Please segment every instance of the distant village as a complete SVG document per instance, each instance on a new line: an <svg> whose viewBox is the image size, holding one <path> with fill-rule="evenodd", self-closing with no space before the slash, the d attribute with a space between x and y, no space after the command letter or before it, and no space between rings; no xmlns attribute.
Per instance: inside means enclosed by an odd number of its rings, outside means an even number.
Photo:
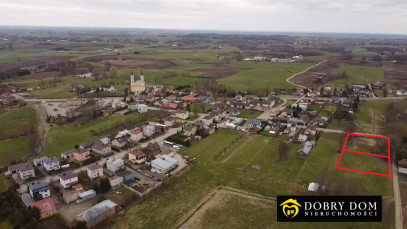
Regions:
<svg viewBox="0 0 407 229"><path fill-rule="evenodd" d="M131 73L129 92L125 97L77 97L60 101L45 100L41 103L46 109L50 120L69 118L76 108L91 102L100 108L102 114L112 110L124 116L129 113L135 112L143 114L152 111L163 112L164 116L156 120L145 121L129 128L121 129L102 138L80 143L72 142L72 149L61 153L60 157L38 157L31 161L9 165L5 173L18 187L17 191L25 205L40 208L42 218L47 218L68 207L76 209L63 216L71 223L82 222L88 227L95 226L110 216L115 214L136 199L141 198L160 186L186 171L188 167L193 166L197 159L180 155L179 151L213 134L221 129L239 130L242 134L260 134L272 137L286 135L288 140L284 144L300 144L299 157L308 157L312 149L318 142L320 132L331 131L325 127L334 119L351 119L361 100L375 96L372 90L386 88L382 82L374 82L369 85L349 85L344 89L337 90L330 87L323 87L318 90L303 88L292 90L281 89L277 92L269 92L261 96L238 93L228 98L215 98L211 92L201 93L189 87L178 90L172 90L163 86L147 86L142 73L137 81ZM115 192L123 186L137 197L120 202L109 199L102 199L95 205L87 207L90 200ZM10 106L18 100L14 95L24 90L11 84L1 87L0 106ZM298 56L288 60L270 60L259 57L244 60L287 62L302 58ZM115 91L114 85L102 85L92 93L103 91L111 92ZM337 106L336 115L320 111L327 106ZM407 95L406 90L396 90L386 89L388 93L400 96ZM242 117L242 113L254 111L260 112L258 117ZM318 190L318 184L310 182L309 191ZM296 102L289 104L283 96L288 97ZM206 108L196 112L196 107ZM93 77L85 74L78 77Z"/></svg>

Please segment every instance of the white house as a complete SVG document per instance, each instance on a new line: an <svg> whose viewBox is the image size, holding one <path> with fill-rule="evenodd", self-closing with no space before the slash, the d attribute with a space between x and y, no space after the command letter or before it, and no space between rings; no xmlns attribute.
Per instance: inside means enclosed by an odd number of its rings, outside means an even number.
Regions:
<svg viewBox="0 0 407 229"><path fill-rule="evenodd" d="M97 164L90 165L92 166L87 167L87 174L90 179L98 178L99 177L103 177L103 167L96 163Z"/></svg>
<svg viewBox="0 0 407 229"><path fill-rule="evenodd" d="M47 171L59 170L60 168L60 164L59 160L55 157L46 157L42 162L44 169Z"/></svg>
<svg viewBox="0 0 407 229"><path fill-rule="evenodd" d="M145 104L138 104L137 107L138 112L141 113L146 113L148 110L148 106Z"/></svg>
<svg viewBox="0 0 407 229"><path fill-rule="evenodd" d="M121 159L120 159L111 158L106 161L106 168L110 171L114 173L122 169L123 167L124 169L124 161Z"/></svg>
<svg viewBox="0 0 407 229"><path fill-rule="evenodd" d="M407 94L407 90L401 89L402 90L397 90L396 93L398 96L406 96Z"/></svg>
<svg viewBox="0 0 407 229"><path fill-rule="evenodd" d="M123 182L123 177L119 176L114 175L116 176L110 177L108 179L110 184L112 188L113 189L117 189Z"/></svg>
<svg viewBox="0 0 407 229"><path fill-rule="evenodd" d="M33 200L37 201L45 198L50 197L50 189L48 184L44 181L39 181L41 182L32 183L32 184L28 186L28 189L29 193Z"/></svg>
<svg viewBox="0 0 407 229"><path fill-rule="evenodd" d="M78 177L76 173L68 172L66 173L64 173L59 176L59 179L61 186L65 188L65 189L72 186L73 185L77 184L79 181L78 182Z"/></svg>
<svg viewBox="0 0 407 229"><path fill-rule="evenodd" d="M103 156L111 153L111 151L112 151L110 146L106 144L105 145L102 141L98 140L100 141L96 141L92 146L92 151L97 153Z"/></svg>
<svg viewBox="0 0 407 229"><path fill-rule="evenodd" d="M34 177L35 177L35 173L34 168L30 165L25 163L21 163L19 164L8 166L8 170L5 175L9 175L13 174L18 173L21 179L24 180Z"/></svg>
<svg viewBox="0 0 407 229"><path fill-rule="evenodd" d="M111 92L115 91L115 89L114 85L102 85L100 89L100 90L105 91Z"/></svg>
<svg viewBox="0 0 407 229"><path fill-rule="evenodd" d="M136 142L140 141L143 137L143 133L140 129L136 129L132 131L131 132L131 138L130 136L131 141Z"/></svg>
<svg viewBox="0 0 407 229"><path fill-rule="evenodd" d="M143 132L144 136L149 137L151 137L155 132L155 126L153 125L147 124L143 126Z"/></svg>

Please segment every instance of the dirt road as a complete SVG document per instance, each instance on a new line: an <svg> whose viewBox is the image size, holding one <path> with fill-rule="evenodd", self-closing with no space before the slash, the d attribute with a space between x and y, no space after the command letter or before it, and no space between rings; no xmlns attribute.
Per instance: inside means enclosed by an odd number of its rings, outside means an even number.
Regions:
<svg viewBox="0 0 407 229"><path fill-rule="evenodd" d="M402 229L403 227L403 218L401 202L400 190L399 185L398 172L397 168L393 163L392 167L393 173L393 186L395 205L395 228L398 229Z"/></svg>
<svg viewBox="0 0 407 229"><path fill-rule="evenodd" d="M324 60L311 67L301 72L297 73L286 79L287 82L294 85L298 87L305 88L307 88L303 86L295 83L292 83L290 80L296 76L304 73L313 68L314 68L327 61L328 60Z"/></svg>

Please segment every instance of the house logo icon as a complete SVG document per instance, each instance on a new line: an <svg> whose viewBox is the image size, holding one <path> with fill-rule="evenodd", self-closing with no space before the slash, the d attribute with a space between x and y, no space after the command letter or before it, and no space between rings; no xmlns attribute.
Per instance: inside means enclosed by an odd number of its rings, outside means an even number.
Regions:
<svg viewBox="0 0 407 229"><path fill-rule="evenodd" d="M280 205L285 216L289 218L294 218L299 212L299 207L303 207L297 202L298 201L291 198L285 201L281 204Z"/></svg>

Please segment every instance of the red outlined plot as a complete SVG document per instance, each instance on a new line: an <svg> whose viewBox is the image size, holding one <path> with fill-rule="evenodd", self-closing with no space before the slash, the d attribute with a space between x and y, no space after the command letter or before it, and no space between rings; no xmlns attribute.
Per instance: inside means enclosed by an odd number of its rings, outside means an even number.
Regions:
<svg viewBox="0 0 407 229"><path fill-rule="evenodd" d="M390 137L378 136L370 135L354 134L348 133L345 140L343 147L336 166L337 169L352 171L357 172L370 174L375 175L390 177L394 177L391 174L391 168L390 149ZM371 156L386 158L388 159L388 174L378 173L360 170L348 168L340 167L339 166L340 161L342 157L344 151L349 152L363 154ZM346 144L349 136L356 136L374 138L378 138L387 139L388 149L388 151L387 156L374 154L363 152L345 149Z"/></svg>

